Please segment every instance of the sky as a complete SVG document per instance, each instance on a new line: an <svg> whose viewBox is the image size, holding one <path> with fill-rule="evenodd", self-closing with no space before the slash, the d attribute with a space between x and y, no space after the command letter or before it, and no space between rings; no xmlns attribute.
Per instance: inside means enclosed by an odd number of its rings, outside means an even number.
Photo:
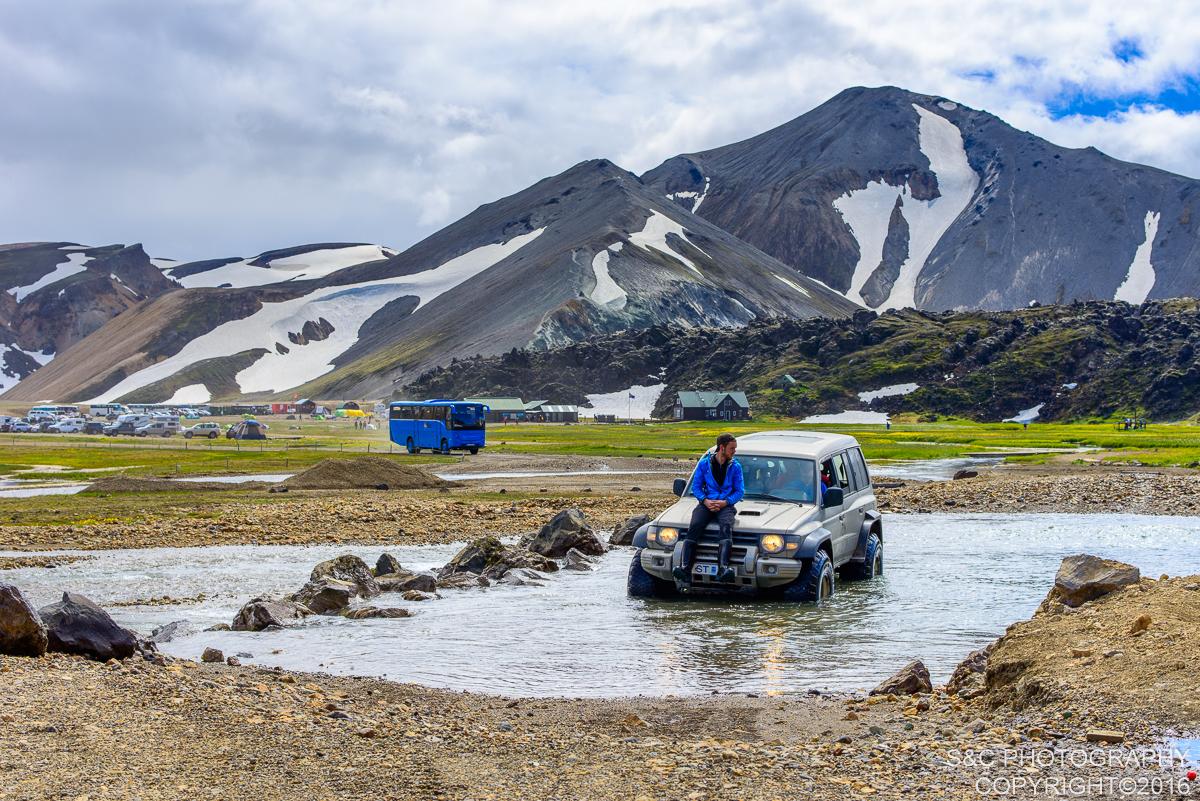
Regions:
<svg viewBox="0 0 1200 801"><path fill-rule="evenodd" d="M314 242L364 242L404 249L476 208L591 158L606 158L639 175L676 154L703 150L748 138L803 114L848 87L894 85L990 111L1014 126L1068 147L1096 147L1114 157L1200 178L1200 3L1144 1L1138 3L1020 0L1001 3L864 1L852 3L752 0L612 0L572 3L533 0L409 2L283 2L279 0L56 0L52 3L0 2L0 242L69 241L95 245L142 242L151 255L183 261L238 256Z"/></svg>

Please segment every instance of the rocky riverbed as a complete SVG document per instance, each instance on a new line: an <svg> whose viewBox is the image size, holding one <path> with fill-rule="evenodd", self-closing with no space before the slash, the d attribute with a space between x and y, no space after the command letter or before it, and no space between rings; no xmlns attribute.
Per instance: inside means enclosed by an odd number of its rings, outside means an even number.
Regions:
<svg viewBox="0 0 1200 801"><path fill-rule="evenodd" d="M1047 781L1186 781L1186 766L1161 766L1144 755L1200 721L1192 692L1198 679L1188 642L1196 637L1200 594L1193 590L1197 577L1141 581L1070 611L1050 599L1031 621L1014 626L975 667L986 672L958 677L957 686L909 695L718 695L712 697L592 700L528 699L433 690L410 684L167 660L160 666L136 656L104 664L61 655L0 659L0 793L5 798L237 798L286 799L345 797L448 799L536 798L709 799L970 797L1005 780L1043 791L1001 793L1017 797L1046 796ZM1043 762L1003 764L1004 755ZM1133 629L1142 614L1151 617L1145 628Z"/></svg>

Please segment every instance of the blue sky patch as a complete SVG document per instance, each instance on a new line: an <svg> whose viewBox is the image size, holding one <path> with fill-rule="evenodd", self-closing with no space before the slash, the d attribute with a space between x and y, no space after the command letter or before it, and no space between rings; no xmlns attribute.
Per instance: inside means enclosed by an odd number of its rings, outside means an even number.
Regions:
<svg viewBox="0 0 1200 801"><path fill-rule="evenodd" d="M1112 114L1125 111L1136 106L1161 106L1181 114L1200 112L1200 76L1185 76L1157 92L1144 92L1128 94L1106 94L1076 86L1068 87L1046 103L1053 120L1075 115L1098 117L1106 117Z"/></svg>
<svg viewBox="0 0 1200 801"><path fill-rule="evenodd" d="M1119 60L1126 63L1146 57L1135 40L1123 39L1114 44L1112 52L1114 56Z"/></svg>

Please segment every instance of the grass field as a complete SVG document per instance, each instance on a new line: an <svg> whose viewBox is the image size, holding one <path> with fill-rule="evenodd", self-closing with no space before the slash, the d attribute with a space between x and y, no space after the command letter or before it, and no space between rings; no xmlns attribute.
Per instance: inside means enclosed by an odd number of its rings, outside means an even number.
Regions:
<svg viewBox="0 0 1200 801"><path fill-rule="evenodd" d="M1200 426L1185 424L1155 426L1141 431L1122 431L1106 425L1034 424L1025 429L1015 424L982 424L952 421L926 424L900 422L889 429L876 425L803 427L795 424L757 421L740 423L699 422L620 425L576 425L542 424L493 425L487 433L487 453L595 456L670 456L692 459L709 447L723 430L737 435L762 430L807 428L855 435L870 460L899 460L950 458L997 449L1070 451L1077 448L1100 451L1104 459L1186 467L1200 460ZM366 454L399 454L410 463L445 463L459 460L461 456L408 455L388 441L386 430L357 430L347 421L308 421L286 424L274 422L267 442L239 442L231 440L137 439L29 434L0 436L0 476L23 479L86 480L107 471L146 476L297 472L326 458L354 457ZM1045 460L1046 455L1013 457L1026 461Z"/></svg>

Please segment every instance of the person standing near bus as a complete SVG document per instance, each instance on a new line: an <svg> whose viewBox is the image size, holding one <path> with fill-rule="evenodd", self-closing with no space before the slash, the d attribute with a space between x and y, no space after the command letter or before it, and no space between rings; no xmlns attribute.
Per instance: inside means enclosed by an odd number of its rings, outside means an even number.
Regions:
<svg viewBox="0 0 1200 801"><path fill-rule="evenodd" d="M719 526L718 567L717 580L724 583L733 582L736 576L729 563L732 546L732 533L736 512L735 504L742 499L744 492L742 468L734 457L737 445L735 437L729 433L722 433L716 440L716 449L710 457L701 460L694 475L692 490L698 501L692 515L686 538L681 544L681 565L673 570L674 578L689 583L698 542L708 524L716 517Z"/></svg>

